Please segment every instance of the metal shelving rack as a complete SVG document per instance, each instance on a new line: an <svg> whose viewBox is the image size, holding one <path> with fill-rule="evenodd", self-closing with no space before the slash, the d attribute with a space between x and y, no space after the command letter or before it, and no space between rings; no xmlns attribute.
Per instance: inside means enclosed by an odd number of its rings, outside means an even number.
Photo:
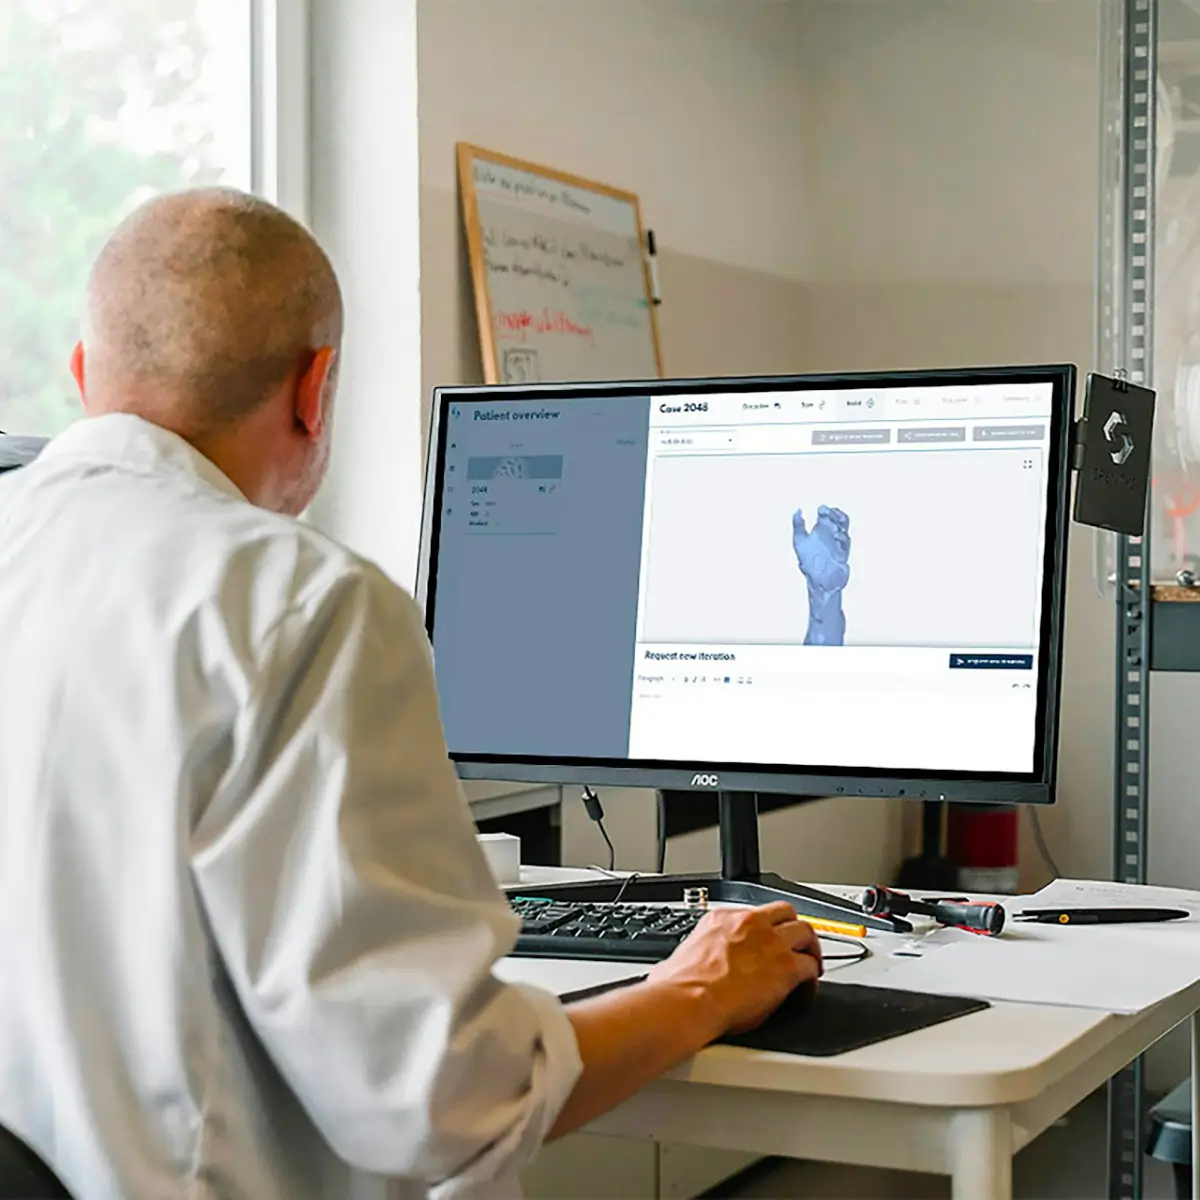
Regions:
<svg viewBox="0 0 1200 1200"><path fill-rule="evenodd" d="M1104 114L1103 137L1106 164L1100 220L1102 256L1098 322L1103 370L1125 369L1131 382L1152 386L1154 281L1155 186L1159 0L1107 0L1102 19L1102 68L1105 80L1119 80ZM1117 618L1113 878L1126 883L1144 884L1147 876L1149 780L1149 696L1151 671L1200 671L1200 588L1152 585L1149 537L1118 539L1116 571ZM1109 1197L1113 1200L1141 1200L1143 1179L1144 1079L1140 1059L1113 1080L1109 1088Z"/></svg>
<svg viewBox="0 0 1200 1200"><path fill-rule="evenodd" d="M1121 80L1103 122L1103 146L1116 178L1102 180L1101 236L1102 257L1099 326L1101 352L1113 355L1116 361L1102 364L1106 370L1125 369L1131 382L1150 385L1153 338L1152 322L1157 20L1158 0L1124 0L1104 8L1101 41L1104 78ZM1116 581L1117 631L1113 878L1138 885L1146 880L1148 783L1148 714L1151 629L1146 598L1149 594L1149 538L1121 538L1118 543ZM1109 1200L1140 1200L1142 1193L1144 1094L1143 1064L1139 1058L1110 1082L1108 1098Z"/></svg>

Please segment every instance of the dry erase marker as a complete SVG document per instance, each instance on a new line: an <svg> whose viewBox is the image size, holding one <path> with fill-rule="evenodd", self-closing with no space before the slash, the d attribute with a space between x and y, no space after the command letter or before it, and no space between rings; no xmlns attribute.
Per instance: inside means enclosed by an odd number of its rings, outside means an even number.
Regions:
<svg viewBox="0 0 1200 1200"><path fill-rule="evenodd" d="M656 239L653 230L648 230L646 235L652 300L656 306L662 303L658 272L657 259Z"/></svg>

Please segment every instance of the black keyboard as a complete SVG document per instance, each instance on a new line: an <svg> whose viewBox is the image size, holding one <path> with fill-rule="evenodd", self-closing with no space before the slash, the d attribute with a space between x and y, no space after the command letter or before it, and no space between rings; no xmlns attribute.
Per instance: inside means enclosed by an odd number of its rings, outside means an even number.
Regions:
<svg viewBox="0 0 1200 1200"><path fill-rule="evenodd" d="M703 915L703 910L674 908L659 905L579 902L517 897L510 900L511 907L521 919L522 926L513 954L517 956L652 963L666 959L693 929Z"/></svg>

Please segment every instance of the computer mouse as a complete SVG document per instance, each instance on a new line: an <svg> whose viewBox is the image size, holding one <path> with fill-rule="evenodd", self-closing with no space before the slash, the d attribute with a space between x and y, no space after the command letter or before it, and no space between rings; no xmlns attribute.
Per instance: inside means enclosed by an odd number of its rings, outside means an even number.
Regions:
<svg viewBox="0 0 1200 1200"><path fill-rule="evenodd" d="M800 984L790 993L781 1006L782 1009L794 1014L802 1012L810 1007L815 1000L818 992L818 982L814 980L809 980Z"/></svg>

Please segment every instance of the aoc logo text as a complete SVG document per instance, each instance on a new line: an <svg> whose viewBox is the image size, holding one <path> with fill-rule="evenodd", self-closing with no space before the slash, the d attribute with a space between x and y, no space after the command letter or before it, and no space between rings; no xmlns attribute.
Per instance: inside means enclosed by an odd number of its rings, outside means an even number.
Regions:
<svg viewBox="0 0 1200 1200"><path fill-rule="evenodd" d="M700 787L719 787L719 777L714 774L695 774L691 780L691 786Z"/></svg>

